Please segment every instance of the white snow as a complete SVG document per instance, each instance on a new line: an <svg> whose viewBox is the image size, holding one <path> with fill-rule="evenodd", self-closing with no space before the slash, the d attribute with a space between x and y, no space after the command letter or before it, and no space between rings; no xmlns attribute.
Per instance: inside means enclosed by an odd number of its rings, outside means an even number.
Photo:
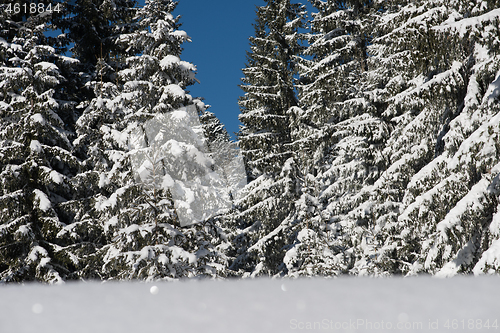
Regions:
<svg viewBox="0 0 500 333"><path fill-rule="evenodd" d="M196 261L196 255L192 254L177 246L173 246L170 248L172 251L172 257L171 259L174 264L180 261L185 261L191 263L195 263Z"/></svg>
<svg viewBox="0 0 500 333"><path fill-rule="evenodd" d="M165 93L166 93L177 98L184 98L186 94L186 93L179 85L175 84L170 84L165 87Z"/></svg>
<svg viewBox="0 0 500 333"><path fill-rule="evenodd" d="M484 46L480 44L476 44L475 47L474 54L476 59L482 61L486 60L489 58L488 51L489 53L488 49Z"/></svg>
<svg viewBox="0 0 500 333"><path fill-rule="evenodd" d="M41 113L37 113L31 116L31 120L36 123L40 123L41 125L45 125L46 123L44 118Z"/></svg>
<svg viewBox="0 0 500 333"><path fill-rule="evenodd" d="M173 34L171 35L178 36L188 39L186 38L189 38L186 32L182 30L177 30L171 33Z"/></svg>
<svg viewBox="0 0 500 333"><path fill-rule="evenodd" d="M462 249L460 249L453 260L448 262L436 273L436 277L445 278L452 277L458 274L460 269L462 265L467 265L471 263L474 258L474 254L475 248L473 242L469 241ZM451 250L451 246L447 245L445 248L445 256L449 256L449 251L447 254L446 252Z"/></svg>
<svg viewBox="0 0 500 333"><path fill-rule="evenodd" d="M497 237L500 236L500 203L497 207L496 213L493 216L492 221L489 227L489 230L491 234Z"/></svg>
<svg viewBox="0 0 500 333"><path fill-rule="evenodd" d="M100 173L99 178L99 182L98 184L99 188L102 188L110 184L110 180L105 173Z"/></svg>
<svg viewBox="0 0 500 333"><path fill-rule="evenodd" d="M500 112L494 116L490 118L487 122L485 122L461 144L459 149L455 155L453 159L448 162L448 169L452 170L457 168L461 163L464 164L469 163L472 157L471 155L470 148L473 147L475 142L480 142L491 135L485 135L485 133L488 133L490 127L494 129L499 122L500 124Z"/></svg>
<svg viewBox="0 0 500 333"><path fill-rule="evenodd" d="M44 257L48 256L48 254L46 250L43 247L39 246L34 246L30 252L28 256L28 261L32 261L33 262L38 260L40 255Z"/></svg>
<svg viewBox="0 0 500 333"><path fill-rule="evenodd" d="M183 155L185 151L184 151L183 147L178 141L171 139L166 144L166 145L168 148L168 152L173 155L173 156L178 158L179 157Z"/></svg>
<svg viewBox="0 0 500 333"><path fill-rule="evenodd" d="M42 147L39 141L37 140L32 140L30 143L30 149L32 152L41 153L42 151Z"/></svg>
<svg viewBox="0 0 500 333"><path fill-rule="evenodd" d="M108 231L110 227L110 226L114 226L118 225L119 222L117 217L115 216L114 216L109 219L109 220L105 222L104 227L103 227L105 232L109 232Z"/></svg>
<svg viewBox="0 0 500 333"><path fill-rule="evenodd" d="M147 181L150 176L153 169L153 166L150 160L145 160L142 165L138 168L137 173L142 181L144 182Z"/></svg>
<svg viewBox="0 0 500 333"><path fill-rule="evenodd" d="M30 230L31 229L27 226L25 225L21 225L23 226L20 226L16 232L16 234L20 234L25 236L29 234Z"/></svg>
<svg viewBox="0 0 500 333"><path fill-rule="evenodd" d="M464 37L465 35L470 29L477 28L481 29L485 24L487 22L494 22L500 15L500 9L498 8L486 13L482 15L465 19L460 20L455 22L450 22L446 21L439 26L432 28L438 31L445 32L449 30L456 31L459 33L460 37Z"/></svg>
<svg viewBox="0 0 500 333"><path fill-rule="evenodd" d="M0 332L94 333L179 332L187 333L212 332L223 333L316 331L347 332L466 332L469 322L482 324L484 331L487 319L491 330L496 331L491 325L499 325L498 302L500 298L499 277L478 277L459 277L444 280L426 277L413 278L371 279L361 278L278 280L263 279L232 281L207 281L136 283L70 283L58 286L48 286L29 284L24 286L10 285L1 287ZM456 330L451 329L452 322L458 325Z"/></svg>
<svg viewBox="0 0 500 333"><path fill-rule="evenodd" d="M62 184L65 176L54 170L52 170L49 175L49 176L54 183L58 184Z"/></svg>
<svg viewBox="0 0 500 333"><path fill-rule="evenodd" d="M492 243L488 249L483 253L481 258L475 266L473 270L474 274L477 275L485 274L491 272L485 272L485 268L488 267L493 271L496 268L500 267L500 240L497 239Z"/></svg>
<svg viewBox="0 0 500 333"><path fill-rule="evenodd" d="M288 250L285 254L283 261L283 262L287 267L290 270L292 268L291 263L293 263L296 259L298 255L297 248L297 247L295 244L293 247Z"/></svg>
<svg viewBox="0 0 500 333"><path fill-rule="evenodd" d="M105 132L104 138L113 140L119 144L120 146L125 147L127 146L128 138L128 133L124 132L121 132L114 129L112 129L107 126L103 125L100 129L104 134Z"/></svg>
<svg viewBox="0 0 500 333"><path fill-rule="evenodd" d="M167 172L163 178L162 183L162 187L166 189L167 189L175 185L175 182L169 174Z"/></svg>
<svg viewBox="0 0 500 333"><path fill-rule="evenodd" d="M175 110L170 113L170 117L175 121L182 121L187 120L189 116L187 112L184 110Z"/></svg>
<svg viewBox="0 0 500 333"><path fill-rule="evenodd" d="M489 103L493 103L500 95L500 70L496 75L496 79L490 84L487 91L484 96L484 98L488 100Z"/></svg>
<svg viewBox="0 0 500 333"><path fill-rule="evenodd" d="M108 198L101 196L97 198L95 206L98 211L103 211L109 207L113 208L115 207L120 196L124 194L128 187L128 185L117 190Z"/></svg>
<svg viewBox="0 0 500 333"><path fill-rule="evenodd" d="M436 228L443 240L447 239L446 231L462 223L462 216L467 212L472 212L476 210L482 210L486 195L488 186L491 184L485 177L476 184L469 191L448 213L443 220L437 224Z"/></svg>
<svg viewBox="0 0 500 333"><path fill-rule="evenodd" d="M300 242L304 242L310 239L314 239L314 238L316 234L313 230L305 228L306 229L303 229L298 233L297 238Z"/></svg>
<svg viewBox="0 0 500 333"><path fill-rule="evenodd" d="M104 101L101 97L98 97L96 100L95 105L96 109L97 107L98 109L103 107Z"/></svg>
<svg viewBox="0 0 500 333"><path fill-rule="evenodd" d="M45 193L37 189L36 188L33 192L35 193L35 196L39 203L39 207L42 211L46 211L50 209L51 207L51 203L49 199Z"/></svg>
<svg viewBox="0 0 500 333"><path fill-rule="evenodd" d="M58 71L58 67L55 64L47 62L40 62L35 65L35 69L36 68L43 71L49 71L51 70Z"/></svg>
<svg viewBox="0 0 500 333"><path fill-rule="evenodd" d="M167 55L167 56L163 58L160 62L160 67L164 70L165 70L174 66L172 65L176 65L180 63L180 59L176 56L172 55Z"/></svg>
<svg viewBox="0 0 500 333"><path fill-rule="evenodd" d="M0 101L0 110L3 110L8 111L12 110L12 106L11 105L6 103L2 101Z"/></svg>

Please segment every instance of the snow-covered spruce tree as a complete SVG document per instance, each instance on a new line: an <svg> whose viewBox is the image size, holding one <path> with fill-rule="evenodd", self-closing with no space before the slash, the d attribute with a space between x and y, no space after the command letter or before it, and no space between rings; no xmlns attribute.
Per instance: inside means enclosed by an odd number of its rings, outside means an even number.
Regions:
<svg viewBox="0 0 500 333"><path fill-rule="evenodd" d="M200 112L200 122L202 126L204 137L206 138L206 142L207 146L212 147L211 151L215 151L217 146L219 142L228 142L231 140L229 135L223 123L218 119L214 113L209 111L208 106L204 110Z"/></svg>
<svg viewBox="0 0 500 333"><path fill-rule="evenodd" d="M218 249L224 237L213 219L189 226L181 226L177 207L173 204L172 189L179 184L169 175L173 173L187 173L198 165L186 163L190 156L200 163L208 160L203 157L202 142L191 127L191 112L198 119L198 112L204 111L205 107L201 101L193 99L185 89L195 82L195 66L180 59L183 42L189 41L187 34L179 28L178 19L171 14L177 4L170 0L150 0L136 13L137 29L128 34L122 34L118 42L129 47L124 51L138 53L124 58L126 65L117 75L117 85L111 82L104 84L103 97L94 98L79 122L80 137L78 143L86 152L90 178L98 192L92 197L93 207L91 211L103 228L107 244L98 251L93 259L94 265L88 267L84 275L104 279L173 279L204 276L215 277L225 276L225 257ZM177 135L184 135L200 142L200 146L172 139ZM98 81L96 95L100 88Z"/></svg>
<svg viewBox="0 0 500 333"><path fill-rule="evenodd" d="M133 30L136 1L131 0L88 0L64 3L64 15L54 20L56 27L62 30L67 41L73 45L70 50L74 58L78 59L77 71L68 74L71 83L65 87L65 91L77 104L76 109L79 119L75 127L76 137L73 154L83 162L77 176L72 179L72 183L75 188L74 200L70 203L74 221L99 225L92 216L92 199L99 194L109 195L111 189L105 186L106 182L101 173L104 169L113 167L112 155L124 147L123 141L117 142L102 137L120 128L124 124L115 124L115 120L123 118L123 110L110 109L110 101L118 94L119 88L116 72L125 66L124 58L135 51L127 51L123 44L117 42L120 36ZM103 245L100 240L98 246Z"/></svg>
<svg viewBox="0 0 500 333"><path fill-rule="evenodd" d="M477 4L451 0L445 7L438 1L400 2L397 7L382 10L375 37L368 50L374 55L369 60L369 65L376 74L371 79L378 78L379 89L372 95L388 104L382 116L390 122L394 128L383 149L387 167L373 186L364 188L361 195L366 199L354 212L364 213L372 216L373 224L368 226L369 238L358 232L360 257L353 272L377 274L413 274L421 272L436 273L447 261L451 261L443 273L469 272L495 237L489 229L496 206L494 180L497 172L494 167L497 156L494 125L488 132L480 128L493 121L497 108L492 86L497 75L496 61L498 46L498 12L485 3ZM483 147L491 147L487 156L481 153ZM462 159L465 154L469 162Z"/></svg>
<svg viewBox="0 0 500 333"><path fill-rule="evenodd" d="M55 283L71 277L78 265L75 254L80 248L70 234L69 219L63 206L74 195L69 179L79 170L78 160L71 155L72 147L69 138L73 135L69 130L75 117L70 103L63 101L65 79L61 74L61 69L69 71L74 62L63 56L58 55L44 34L51 20L50 13L27 15L23 13L6 12L2 7L2 16L0 38L1 67L0 72L0 103L1 191L0 204L2 212L0 221L0 281L12 282L33 281Z"/></svg>
<svg viewBox="0 0 500 333"><path fill-rule="evenodd" d="M302 117L317 127L323 127L329 124L335 124L358 115L363 112L363 98L359 101L355 98L360 98L363 86L361 77L366 70L368 53L366 49L371 38L370 29L372 8L363 2L355 1L334 1L310 0L317 12L312 13L312 19L307 37L309 45L299 63L300 84L299 91L300 106L305 109ZM350 101L349 105L343 105L346 101ZM339 103L340 107L335 104Z"/></svg>
<svg viewBox="0 0 500 333"><path fill-rule="evenodd" d="M266 5L258 8L256 13L255 36L250 38L251 49L247 54L248 63L243 70L244 77L240 87L246 94L238 101L241 109L240 119L243 125L238 136L240 143L240 147L245 158L250 179L255 179L262 175L272 176L280 172L283 163L292 155L286 145L290 140L290 129L287 111L293 106L298 105L294 90L294 74L296 73L295 58L302 50L298 30L304 26L304 6L285 1L266 1Z"/></svg>
<svg viewBox="0 0 500 333"><path fill-rule="evenodd" d="M294 4L287 0L268 0L266 5L258 8L256 13L255 36L250 37L251 50L247 53L248 62L243 71L245 76L242 80L241 88L246 94L238 101L241 109L240 119L243 125L238 136L240 148L245 160L249 182L241 199L237 203L240 212L234 217L241 231L233 242L235 259L231 269L244 271L255 275L273 275L284 269L283 258L287 241L283 228L294 207L294 201L297 197L298 168L291 148L290 123L288 111L297 105L295 90L294 76L297 72L296 58L302 51L300 29L304 27L305 7L299 4Z"/></svg>
<svg viewBox="0 0 500 333"><path fill-rule="evenodd" d="M318 11L312 14L311 30L308 36L309 46L300 62L300 84L298 84L300 108L293 108L290 113L293 145L300 161L301 172L308 181L303 183L302 196L296 203L297 213L294 218L296 238L286 257L289 276L312 275L335 275L347 272L354 259L352 236L353 229L362 227L366 221L361 217L348 216L352 209L358 205L360 188L374 182L378 167L382 160L380 146L390 132L386 123L380 119L381 107L372 101L367 93L370 88L367 78L367 47L372 37L370 29L374 9L371 2L347 1L310 1ZM314 210L306 214L303 207L305 202L316 202Z"/></svg>
<svg viewBox="0 0 500 333"><path fill-rule="evenodd" d="M352 216L361 217L368 222L362 228L354 230L353 238L356 249L356 264L352 272L356 274L401 274L399 262L409 262L413 259L398 257L394 247L393 233L398 237L401 230L396 231L395 226L402 208L402 202L408 181L416 171L431 160L433 156L432 149L424 149L425 142L415 138L415 131L401 132L396 123L404 119L399 112L403 107L408 109L407 117L420 113L422 109L428 110L422 114L420 119L428 123L417 130L431 130L440 124L435 119L439 113L432 105L437 100L431 92L419 100L419 88L414 91L418 94L408 95L406 106L394 98L409 88L415 88L440 70L432 66L437 66L439 54L443 48L433 47L436 37L431 28L444 17L443 12L444 8L437 3L433 5L428 2L414 3L402 1L393 5L380 3L373 31L374 35L373 41L368 50L372 56L368 60L369 69L367 79L376 89L370 90L370 98L384 106L383 118L391 124L392 135L384 144L382 168L378 168L382 176L371 186L367 186L361 191L362 203L349 214ZM447 100L449 104L456 103L450 93ZM420 74L422 82L411 81ZM421 149L417 149L417 143L421 143ZM437 95L439 90L432 92ZM398 160L402 155L404 160Z"/></svg>
<svg viewBox="0 0 500 333"><path fill-rule="evenodd" d="M494 243L498 238L498 212L499 186L498 181L500 156L499 115L500 110L498 89L500 77L499 54L500 49L499 28L500 12L497 5L471 4L458 1L453 3L453 10L449 15L455 18L455 22L445 21L433 28L445 42L452 41L453 48L449 60L453 67L459 67L464 79L463 90L458 97L458 110L446 119L437 138L436 150L439 155L423 169L412 177L403 201L405 208L399 222L406 226L414 221L427 240L420 242L420 251L409 273L427 272L447 276L459 273L485 273L498 272L498 252ZM428 218L414 217L416 202L420 205L419 211ZM453 193L453 198L447 200L448 193ZM445 81L444 89L451 85Z"/></svg>
<svg viewBox="0 0 500 333"><path fill-rule="evenodd" d="M71 49L74 58L79 60L77 72L71 73L71 84L65 89L78 104L76 108L79 117L75 127L76 137L73 142L73 153L81 162L79 171L71 181L74 191L74 199L65 204L70 211L74 227L94 250L89 252L89 256L81 259L77 276L81 278L101 278L97 273L102 263L95 257L95 248L101 248L105 243L103 226L99 219L99 213L95 211L94 206L101 196L108 197L117 188L117 184L111 184L105 174L114 167L127 148L126 138L116 139L116 134L125 127L123 122L124 110L115 107L112 101L120 92L121 86L117 79L117 72L126 66L124 58L136 52L118 42L121 34L133 32L136 1L130 0L89 0L64 3L64 7L67 14L54 20L56 24L73 45ZM86 230L91 231L87 235Z"/></svg>

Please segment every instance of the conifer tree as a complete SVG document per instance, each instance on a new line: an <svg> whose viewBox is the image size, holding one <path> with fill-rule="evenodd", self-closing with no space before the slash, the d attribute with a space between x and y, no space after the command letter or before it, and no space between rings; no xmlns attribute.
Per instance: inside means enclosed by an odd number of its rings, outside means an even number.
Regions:
<svg viewBox="0 0 500 333"><path fill-rule="evenodd" d="M70 50L72 57L79 60L78 71L71 78L73 85L67 88L81 104L79 108L81 114L95 95L96 82L116 83L118 71L122 69L125 64L124 58L129 55L135 54L136 50L126 51L127 46L120 44L118 40L122 34L129 33L135 29L135 16L137 1L133 0L83 0L79 1L72 1L64 3L64 15L56 18L55 23L58 29L62 30L64 38L69 41L64 45L71 46Z"/></svg>
<svg viewBox="0 0 500 333"><path fill-rule="evenodd" d="M294 218L296 225L295 238L287 256L288 274L297 275L331 274L346 273L353 260L351 231L364 223L364 218L347 216L358 203L360 190L374 181L374 172L381 160L380 144L388 134L387 125L380 118L380 109L370 98L367 92L370 88L367 81L367 47L372 37L369 33L373 11L371 2L343 1L311 1L317 12L312 14L313 18L308 36L309 45L300 61L299 69L300 79L298 87L300 107L293 108L289 114L292 121L292 145L298 159L301 171L307 180L301 184L301 198L296 201L297 213ZM316 202L316 208L305 215L303 205L308 202ZM309 256L318 253L329 253L328 257ZM315 235L310 238L303 235Z"/></svg>
<svg viewBox="0 0 500 333"><path fill-rule="evenodd" d="M93 183L97 190L93 198L93 215L103 228L107 243L96 254L93 261L98 264L88 271L103 279L174 279L197 276L224 277L225 258L218 248L223 238L221 231L212 220L186 226L182 224L187 208L182 204L174 206L174 196L187 184L176 181L183 176L187 182L197 170L209 167L209 160L204 158L203 141L199 139L193 128L205 106L201 101L192 98L185 89L195 82L195 66L180 59L182 43L190 40L172 13L176 4L170 0L151 0L138 10L136 29L129 33L122 34L117 40L124 50L136 53L124 58L124 66L117 74L117 82L103 83L102 99L99 95L100 83L97 84L96 95L79 122L80 137L77 142L85 152L90 173L95 173Z"/></svg>
<svg viewBox="0 0 500 333"><path fill-rule="evenodd" d="M295 94L294 74L296 73L295 58L302 50L298 30L304 26L304 6L297 4L292 4L288 1L267 1L266 6L259 7L256 12L255 37L250 37L251 49L247 54L248 62L246 67L243 71L244 76L241 87L245 94L239 101L241 109L240 119L244 125L239 134L240 146L247 161L249 176L253 179L263 174L273 175L279 172L284 161L291 156L285 145L290 142L290 129L287 111L298 103Z"/></svg>
<svg viewBox="0 0 500 333"><path fill-rule="evenodd" d="M2 178L1 193L2 214L0 229L1 264L0 277L2 281L14 282L29 281L58 282L72 277L79 263L72 251L78 252L78 245L67 251L75 243L64 204L73 198L73 189L69 179L78 172L79 162L72 154L71 135L71 122L75 117L70 103L63 100L66 80L61 74L61 68L67 69L75 63L58 54L44 33L48 28L51 18L50 12L29 15L5 12L2 7L2 15L8 14L1 23L0 50L2 57L2 66L0 74L1 90L1 131L0 137L2 150L1 169Z"/></svg>
<svg viewBox="0 0 500 333"><path fill-rule="evenodd" d="M297 195L298 170L293 152L290 148L291 136L289 110L297 105L298 101L295 95L296 58L302 50L300 29L304 27L305 7L299 4L294 4L287 0L271 0L256 10L255 36L250 37L251 49L247 54L248 62L245 69L241 87L245 94L239 101L241 112L240 119L243 124L239 134L239 145L246 162L249 184L241 200L237 202L240 212L235 217L243 231L235 240L238 256L233 263L233 269L237 270L241 269L253 274L275 275L283 268L282 260L285 251L286 237L281 226L293 210L293 203Z"/></svg>
<svg viewBox="0 0 500 333"><path fill-rule="evenodd" d="M113 66L113 60L118 60L115 65L119 66L124 53L121 45L117 43L117 39L124 33L130 33L134 27L134 19L137 2L134 0L84 0L82 1L76 1L65 4L65 10L68 15L57 22L64 31L67 30L68 36L74 43L72 50L73 56L80 60L81 63L88 67L88 72L92 71L99 61L104 55L109 61L108 65ZM110 80L113 77L106 77L106 81Z"/></svg>
<svg viewBox="0 0 500 333"><path fill-rule="evenodd" d="M488 86L495 76L490 74L488 81L482 81L483 73L497 71L488 64L496 57L494 36L488 33L479 37L478 26L492 26L486 31L496 31L490 20L495 20L489 7L454 0L446 8L433 1L419 3L403 2L395 7L384 9L377 28L377 36L370 47L372 55L368 66L375 69L373 78L377 78L379 88L373 96L386 101L387 107L382 116L392 123L393 129L384 149L386 167L375 185L362 190L362 195L368 199L352 212L369 210L373 222L369 235L358 234L358 253L362 253L353 272L379 274L416 274L420 272L437 273L449 259L453 262L441 274L471 271L485 247L479 244L491 235L484 228L489 225L496 203L494 192L487 194L481 189L487 182L488 172L476 170L487 170L495 164L495 158L480 158L481 162L464 165L455 161L461 158L456 149L466 149L471 156L477 154L460 145L479 147L466 139L483 123L488 123L495 114L496 107L489 105L487 113L481 104L488 100ZM462 207L476 205L469 202L472 192L478 192L481 209L473 209L466 214L458 213ZM454 230L460 234L458 238L445 236L445 230ZM484 131L479 135L481 143L488 136ZM474 121L474 115L482 114L480 121ZM466 226L467 232L458 231ZM451 226L447 224L450 219L454 221Z"/></svg>

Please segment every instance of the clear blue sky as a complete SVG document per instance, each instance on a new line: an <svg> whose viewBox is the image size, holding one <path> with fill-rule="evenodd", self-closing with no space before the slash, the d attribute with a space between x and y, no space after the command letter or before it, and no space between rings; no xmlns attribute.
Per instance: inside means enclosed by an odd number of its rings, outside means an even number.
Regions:
<svg viewBox="0 0 500 333"><path fill-rule="evenodd" d="M245 67L246 57L246 52L249 48L248 38L254 34L255 8L266 3L262 0L178 0L178 5L173 15L181 15L182 30L186 31L191 38L193 42L184 44L184 51L181 58L196 65L198 72L197 77L201 83L187 88L193 97L203 97L206 104L211 105L210 111L216 114L225 126L231 136L235 138L232 132L238 132L240 123L238 119L239 109L237 102L243 92L238 86L243 75L241 69ZM139 0L140 5L144 5L144 0ZM305 0L296 2L309 3Z"/></svg>
<svg viewBox="0 0 500 333"><path fill-rule="evenodd" d="M191 95L205 98L205 103L211 105L210 111L216 114L225 126L230 135L234 138L233 132L237 132L240 124L238 119L239 109L237 102L242 92L238 86L243 75L241 69L245 67L246 57L246 52L249 48L248 37L254 34L253 24L255 19L255 11L256 5L264 5L264 1L234 0L180 0L174 14L181 15L182 29L186 31L193 41L184 45L183 60L191 62L197 66L200 83L190 87Z"/></svg>

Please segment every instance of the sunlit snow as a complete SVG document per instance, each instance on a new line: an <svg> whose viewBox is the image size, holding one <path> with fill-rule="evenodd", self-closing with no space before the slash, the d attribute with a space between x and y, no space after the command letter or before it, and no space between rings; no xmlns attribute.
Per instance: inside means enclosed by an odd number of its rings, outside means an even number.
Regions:
<svg viewBox="0 0 500 333"><path fill-rule="evenodd" d="M325 280L318 279L298 280L270 280L264 279L217 282L213 281L195 281L172 283L71 283L59 286L46 286L31 284L25 286L9 285L0 287L2 309L0 313L0 332L77 333L102 333L173 332L191 333L208 332L226 333L297 332L436 332L497 331L499 317L498 304L500 297L499 278L495 277L439 279L427 277L401 279L397 278L385 279L345 278ZM469 325L474 325L474 330L469 330Z"/></svg>
<svg viewBox="0 0 500 333"><path fill-rule="evenodd" d="M39 207L42 211L46 211L50 209L52 205L49 199L45 193L37 189L33 190L33 191L38 202Z"/></svg>

